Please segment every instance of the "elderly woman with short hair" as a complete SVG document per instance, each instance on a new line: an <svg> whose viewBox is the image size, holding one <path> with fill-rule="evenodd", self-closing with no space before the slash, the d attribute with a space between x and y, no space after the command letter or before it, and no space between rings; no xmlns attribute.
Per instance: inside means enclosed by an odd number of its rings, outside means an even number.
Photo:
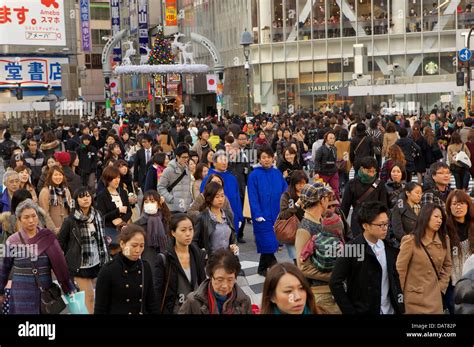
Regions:
<svg viewBox="0 0 474 347"><path fill-rule="evenodd" d="M38 218L39 212L38 205L28 198L17 206L16 215L20 224L20 231L9 237L7 242L11 248L20 249L20 245L28 245L28 253L21 257L13 257L9 251L0 263L0 304L4 300L4 290L11 272L12 272L12 284L10 298L10 314L41 314L40 287L46 291L53 285L52 276L53 271L64 293L68 293L71 297L76 290L69 276L65 258L55 234L47 229L39 229L38 224ZM33 273L37 270L37 276Z"/></svg>

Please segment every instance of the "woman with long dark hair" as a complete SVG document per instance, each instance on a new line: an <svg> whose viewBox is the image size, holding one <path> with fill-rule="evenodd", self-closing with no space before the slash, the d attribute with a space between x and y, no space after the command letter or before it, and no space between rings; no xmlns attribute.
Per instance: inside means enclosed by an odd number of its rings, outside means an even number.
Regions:
<svg viewBox="0 0 474 347"><path fill-rule="evenodd" d="M449 282L452 270L451 250L450 243L446 228L446 215L442 208L434 204L427 204L421 209L415 229L412 234L403 237L396 265L404 295L405 310L407 314L443 314L443 296L446 292Z"/></svg>
<svg viewBox="0 0 474 347"><path fill-rule="evenodd" d="M282 194L280 202L280 213L278 218L283 220L287 220L295 216L296 216L300 222L304 216L304 209L302 208L300 198L302 188L303 189L304 185L308 183L308 178L306 174L303 170L297 170L292 173L287 191ZM288 251L288 255L296 264L296 251L295 247L293 242L293 244L284 244ZM296 236L296 229L295 234Z"/></svg>
<svg viewBox="0 0 474 347"><path fill-rule="evenodd" d="M267 274L264 284L262 296L261 314L312 314L323 313L317 308L313 292L309 284L301 271L294 264L288 263L279 263L271 267Z"/></svg>
<svg viewBox="0 0 474 347"><path fill-rule="evenodd" d="M447 290L446 299L449 311L454 314L454 287L462 276L464 263L474 252L474 205L469 195L462 190L456 189L449 194L446 202L447 226L447 230L450 241L453 269L450 283Z"/></svg>
<svg viewBox="0 0 474 347"><path fill-rule="evenodd" d="M278 168L282 173L287 183L290 181L291 173L297 170L302 170L302 168L298 161L298 157L297 159L298 154L296 150L292 147L288 147L284 149L283 150L283 157L281 161L278 166Z"/></svg>
<svg viewBox="0 0 474 347"><path fill-rule="evenodd" d="M421 209L422 186L418 183L414 182L406 183L405 191L401 195L392 209L390 216L391 222L391 237L395 242L397 246L399 245L403 236L407 235L413 232Z"/></svg>
<svg viewBox="0 0 474 347"><path fill-rule="evenodd" d="M85 300L86 306L90 314L93 314L94 304L94 281L97 277L101 268L107 263L109 259L105 235L105 227L104 222L99 212L93 206L93 194L86 187L82 187L75 191L74 200L74 208L70 216L66 218L60 229L58 236L59 243L64 253L70 276L73 277L80 291L85 291Z"/></svg>
<svg viewBox="0 0 474 347"><path fill-rule="evenodd" d="M171 238L171 245L158 256L157 261L157 266L154 274L155 282L155 290L161 314L177 314L188 294L196 290L202 282L206 279L204 254L193 242L194 230L192 221L186 214L178 213L173 216L169 226Z"/></svg>
<svg viewBox="0 0 474 347"><path fill-rule="evenodd" d="M450 165L450 170L454 176L457 189L463 189L467 191L469 187L470 174L469 173L469 167L463 166L456 160L456 156L459 152L464 151L469 159L471 155L468 148L462 141L459 132L453 132L450 145L448 147L448 161Z"/></svg>
<svg viewBox="0 0 474 347"><path fill-rule="evenodd" d="M200 247L205 249L207 254L210 255L220 248L229 249L234 253L238 253L238 248L236 238L236 232L234 227L233 216L232 212L224 208L225 197L223 186L215 182L211 182L205 186L204 193L205 203L201 210L196 223L194 239Z"/></svg>
<svg viewBox="0 0 474 347"><path fill-rule="evenodd" d="M398 145L395 144L390 147L389 148L387 153L386 160L383 164L380 173L380 179L385 182L386 182L390 179L390 175L391 169L395 162L396 162L400 163L406 167L406 162L405 157L402 150L401 149Z"/></svg>

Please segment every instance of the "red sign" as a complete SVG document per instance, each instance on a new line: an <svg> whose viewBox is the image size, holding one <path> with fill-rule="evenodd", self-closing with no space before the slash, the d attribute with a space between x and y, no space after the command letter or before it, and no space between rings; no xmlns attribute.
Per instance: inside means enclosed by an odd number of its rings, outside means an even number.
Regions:
<svg viewBox="0 0 474 347"><path fill-rule="evenodd" d="M165 11L166 21L166 26L176 26L178 25L177 20L177 7L176 0L166 0L166 7Z"/></svg>

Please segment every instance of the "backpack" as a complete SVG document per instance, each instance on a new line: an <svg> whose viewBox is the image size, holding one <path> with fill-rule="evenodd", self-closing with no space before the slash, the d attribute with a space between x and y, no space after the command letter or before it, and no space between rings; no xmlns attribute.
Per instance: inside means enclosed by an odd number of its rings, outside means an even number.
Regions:
<svg viewBox="0 0 474 347"><path fill-rule="evenodd" d="M344 244L343 240L336 234L328 231L321 231L312 236L310 240L306 244L303 249L300 256L302 261L306 261L309 257L313 265L321 272L330 272L333 270L337 257L337 253Z"/></svg>

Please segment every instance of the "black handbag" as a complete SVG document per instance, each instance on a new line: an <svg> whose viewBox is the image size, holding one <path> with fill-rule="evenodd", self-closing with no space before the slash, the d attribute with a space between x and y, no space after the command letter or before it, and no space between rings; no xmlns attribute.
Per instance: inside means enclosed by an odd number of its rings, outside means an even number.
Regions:
<svg viewBox="0 0 474 347"><path fill-rule="evenodd" d="M31 264L32 268L32 272L35 277L35 281L37 286L40 291L40 314L58 314L62 312L66 308L66 304L62 298L61 289L57 284L53 282L50 288L45 290L41 285L40 279L38 273L38 271L33 261L30 259ZM20 233L20 239L25 245L26 243Z"/></svg>

